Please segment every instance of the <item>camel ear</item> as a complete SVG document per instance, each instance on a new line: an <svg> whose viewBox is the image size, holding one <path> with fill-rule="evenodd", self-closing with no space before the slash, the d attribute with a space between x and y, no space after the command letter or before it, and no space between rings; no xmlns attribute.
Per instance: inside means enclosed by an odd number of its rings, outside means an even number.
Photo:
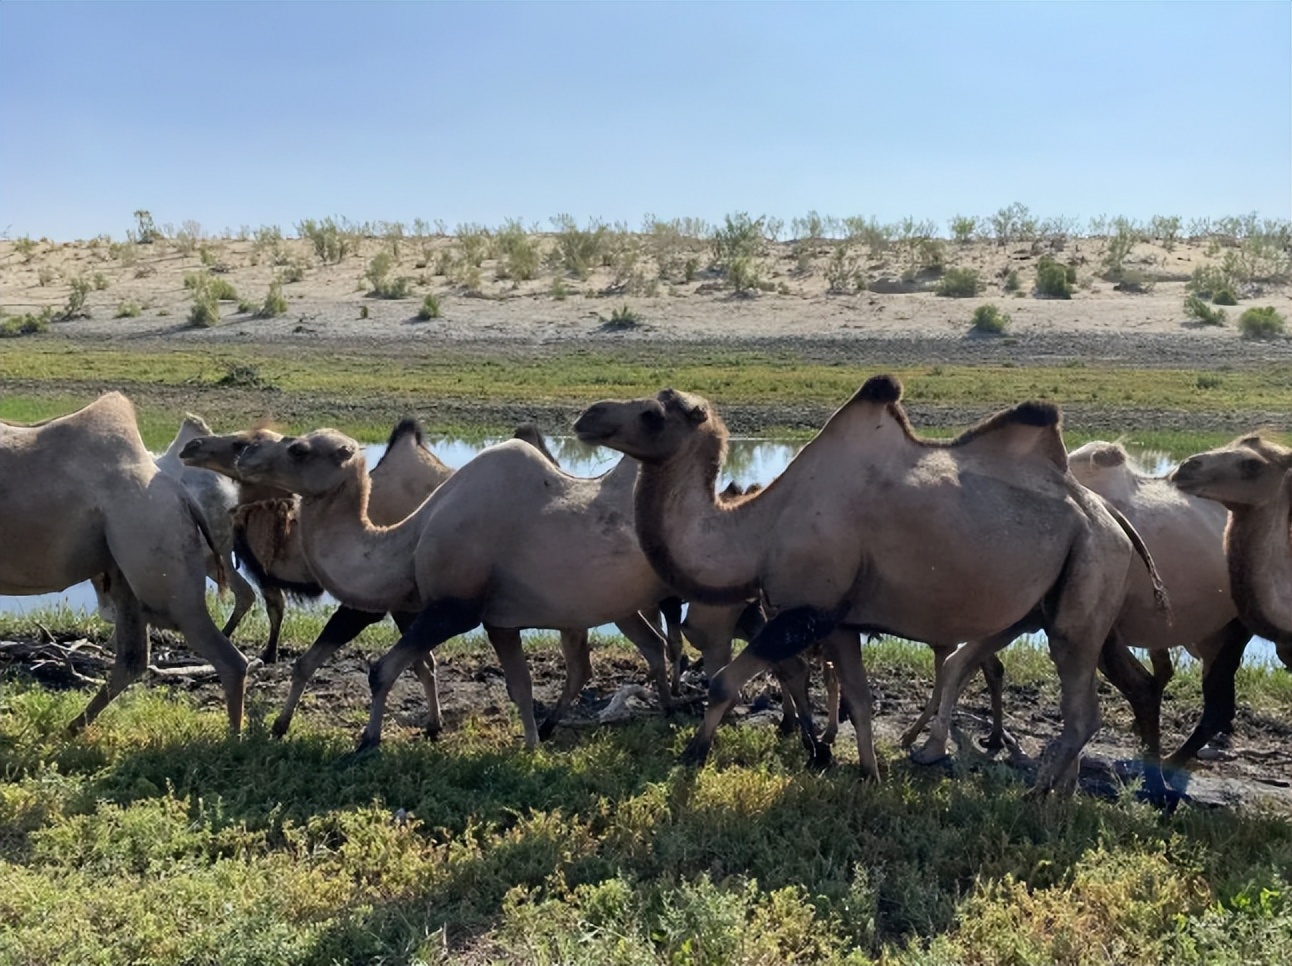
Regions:
<svg viewBox="0 0 1292 966"><path fill-rule="evenodd" d="M305 458L310 453L310 446L308 442L303 439L296 439L288 445L287 450L288 455L292 458L298 460Z"/></svg>
<svg viewBox="0 0 1292 966"><path fill-rule="evenodd" d="M1108 468L1125 464L1126 453L1119 447L1109 446L1098 449L1093 453L1092 458L1095 465L1102 468Z"/></svg>
<svg viewBox="0 0 1292 966"><path fill-rule="evenodd" d="M707 420L709 415L707 407L697 403L696 405L684 408L685 413L690 422L697 425L703 423Z"/></svg>
<svg viewBox="0 0 1292 966"><path fill-rule="evenodd" d="M348 444L342 444L336 448L333 454L333 461L339 466L349 461L355 455L355 448Z"/></svg>

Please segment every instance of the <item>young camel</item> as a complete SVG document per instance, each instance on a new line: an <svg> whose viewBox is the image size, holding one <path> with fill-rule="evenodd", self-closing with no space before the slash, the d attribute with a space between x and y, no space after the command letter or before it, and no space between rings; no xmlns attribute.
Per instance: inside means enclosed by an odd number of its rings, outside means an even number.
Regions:
<svg viewBox="0 0 1292 966"><path fill-rule="evenodd" d="M594 404L575 424L580 439L613 447L643 462L634 502L640 544L659 572L689 598L722 603L761 593L776 614L761 634L712 681L710 707L684 758L697 764L707 757L714 733L747 679L767 664L825 639L853 717L863 771L877 775L858 633L883 632L947 647L963 640L1007 634L1039 613L1061 681L1064 731L1052 744L1035 782L1039 792L1074 783L1080 751L1099 724L1094 674L1101 647L1124 596L1133 548L1152 564L1134 530L1068 474L1056 406L1029 402L998 415L947 443L917 439L899 402L902 387L889 375L868 380L765 490L729 505L715 502L713 484L724 453L728 432L705 399L667 389L654 398Z"/></svg>
<svg viewBox="0 0 1292 966"><path fill-rule="evenodd" d="M1229 511L1224 543L1232 593L1242 621L1255 633L1272 640L1281 661L1292 670L1292 449L1253 434L1234 441L1226 446L1189 457L1170 477L1179 490L1220 503Z"/></svg>
<svg viewBox="0 0 1292 966"><path fill-rule="evenodd" d="M67 729L73 734L89 724L117 694L145 671L149 663L148 621L178 630L194 651L212 664L223 686L230 729L241 729L248 661L213 624L205 605L205 558L212 545L200 510L178 481L158 471L138 432L134 408L123 394L112 392L72 414L28 426L0 422L0 531L4 545L0 557L0 593L22 595L57 591L104 574L115 613L115 657L106 682Z"/></svg>
<svg viewBox="0 0 1292 966"><path fill-rule="evenodd" d="M1181 646L1203 662L1204 713L1192 733L1167 762L1178 767L1189 760L1216 734L1230 727L1235 709L1234 677L1251 634L1240 620L1232 598L1222 544L1226 516L1219 505L1179 492L1167 479L1140 473L1121 444L1094 440L1068 453L1070 473L1082 484L1106 500L1130 521L1152 554L1174 604L1173 613L1165 614L1158 606L1147 573L1134 567L1125 599L1100 658L1100 669L1131 703L1150 764L1160 757L1160 714L1163 689L1173 673L1168 649ZM941 691L938 715L929 740L915 755L917 761L929 762L944 755L951 714L985 644L972 641L946 663L934 692ZM993 692L993 709L999 708L999 663L993 654L985 656L997 666L984 669ZM1150 675L1126 648L1131 646L1149 649L1155 672ZM991 737L1004 737L1000 719L996 719Z"/></svg>
<svg viewBox="0 0 1292 966"><path fill-rule="evenodd" d="M613 621L650 659L663 705L669 706L669 684L662 639L638 613L671 594L640 551L628 512L638 467L629 459L594 480L574 477L559 470L527 443L514 439L483 450L406 519L387 527L374 527L367 514L369 488L361 448L352 440L330 429L295 438L255 441L237 460L243 476L300 493L302 531L312 570L333 595L359 608L417 611L418 616L398 643L372 667L373 710L359 746L361 751L379 745L384 707L390 687L404 668L442 642L484 623L487 631L519 642L520 628L582 629Z"/></svg>

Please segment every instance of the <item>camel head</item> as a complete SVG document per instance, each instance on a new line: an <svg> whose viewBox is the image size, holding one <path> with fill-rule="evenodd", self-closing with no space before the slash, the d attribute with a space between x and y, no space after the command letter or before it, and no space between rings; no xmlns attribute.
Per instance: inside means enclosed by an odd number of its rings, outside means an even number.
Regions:
<svg viewBox="0 0 1292 966"><path fill-rule="evenodd" d="M694 438L702 434L721 438L725 448L726 429L707 401L699 396L664 388L656 397L627 401L601 401L588 408L575 423L575 434L585 443L608 446L646 463L663 463L687 447Z"/></svg>
<svg viewBox="0 0 1292 966"><path fill-rule="evenodd" d="M1241 438L1225 446L1192 456L1183 462L1171 476L1171 480L1183 492L1214 500L1228 507L1262 506L1272 501L1287 482L1292 471L1292 450L1256 435Z"/></svg>
<svg viewBox="0 0 1292 966"><path fill-rule="evenodd" d="M187 465L208 469L237 480L241 479L237 464L238 456L255 442L262 440L282 440L281 435L265 428L252 431L225 435L204 434L187 442L179 453L180 460Z"/></svg>
<svg viewBox="0 0 1292 966"><path fill-rule="evenodd" d="M357 475L366 479L366 465L362 447L353 439L335 430L321 429L299 437L281 437L274 439L265 436L251 442L237 457L236 468L239 476L251 482L273 486L304 496L320 496L334 491Z"/></svg>

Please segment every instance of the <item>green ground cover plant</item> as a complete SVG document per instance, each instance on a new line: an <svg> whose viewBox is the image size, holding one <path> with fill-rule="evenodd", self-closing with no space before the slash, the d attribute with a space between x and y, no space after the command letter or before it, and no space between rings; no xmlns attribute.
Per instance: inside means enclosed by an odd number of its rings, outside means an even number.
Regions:
<svg viewBox="0 0 1292 966"><path fill-rule="evenodd" d="M951 268L945 272L935 288L936 293L941 296L959 298L974 297L983 291L984 285L977 271L969 268Z"/></svg>
<svg viewBox="0 0 1292 966"><path fill-rule="evenodd" d="M994 335L1003 333L1008 327L1011 317L993 304L984 304L975 309L971 323L972 330L981 333Z"/></svg>
<svg viewBox="0 0 1292 966"><path fill-rule="evenodd" d="M883 784L861 783L847 764L818 775L802 768L800 747L766 727L728 727L712 764L696 772L673 763L692 725L652 717L594 730L563 729L537 752L522 751L509 715L472 710L435 744L392 734L379 755L347 765L353 728L303 709L288 739L270 739L263 718L271 710L252 690L250 724L240 740L227 737L221 715L181 688L135 685L82 737L69 741L59 732L85 695L47 689L11 673L0 692L0 961L17 966L93 963L549 963L592 964L953 963L1285 963L1292 954L1292 821L1275 811L1184 808L1168 818L1132 798L1029 801L1011 769L990 765L957 775L909 766L894 748L881 748L890 769ZM929 649L886 639L867 647L867 664L876 683L902 674L931 680ZM1044 652L1025 643L1004 651L1008 678L1023 693L1055 677ZM1259 669L1239 679L1240 702L1288 702L1288 692L1263 692L1274 672ZM477 637L440 653L469 670L489 660L487 646ZM285 639L300 648L318 625L288 624ZM1183 668L1170 688L1199 688L1196 669ZM387 629L358 645L365 654L388 645ZM104 627L72 620L71 632L98 635ZM62 632L61 617L44 614L36 622ZM547 637L533 651L553 656L557 645ZM6 637L22 631L0 620Z"/></svg>
<svg viewBox="0 0 1292 966"><path fill-rule="evenodd" d="M1239 316L1238 326L1244 338L1259 340L1265 340L1283 336L1286 331L1286 319L1272 306L1249 308Z"/></svg>

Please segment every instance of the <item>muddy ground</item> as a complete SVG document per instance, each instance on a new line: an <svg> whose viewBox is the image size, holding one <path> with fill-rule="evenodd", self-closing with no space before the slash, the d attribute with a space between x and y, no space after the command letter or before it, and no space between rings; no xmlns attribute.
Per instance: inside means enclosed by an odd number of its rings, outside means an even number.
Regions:
<svg viewBox="0 0 1292 966"><path fill-rule="evenodd" d="M1240 706L1228 745L1172 777L1172 785L1201 807L1270 806L1292 812L1292 719L1255 712ZM997 760L1013 766L1022 782L1030 779L1042 747L1061 730L1056 689L1007 685L1005 701L1006 727L1018 747L992 754L983 751L976 740L987 732L990 711L985 688L975 679L960 703L952 736L959 746L951 759L928 768L952 774ZM475 713L514 731L517 754L524 754L520 726L493 655L481 647L441 657L439 681L445 728L439 740L450 743L466 718ZM576 742L593 728L619 726L622 721L662 714L653 696L628 698L624 716L611 723L598 720L617 693L631 685L650 687L644 663L628 651L593 645L594 678L563 722L555 743ZM1139 757L1128 706L1106 683L1099 682L1104 724L1083 755L1081 785L1088 794L1110 796L1139 782ZM368 658L356 651L343 651L317 674L298 709L297 718L359 732L369 710ZM902 678L872 668L873 712L882 763L889 773L926 770L908 763L897 743L928 697L931 680L922 676ZM0 643L0 670L30 674L50 687L84 687L88 701L89 684L72 680L71 669L94 678L104 671L103 652L93 644L71 660L42 660L28 650L20 659L13 644ZM182 648L163 642L154 652L154 666L163 670L140 686L175 689L191 694L203 707L217 713L223 710L222 692L211 673L172 676L196 660ZM427 713L420 685L407 673L391 692L385 734L386 742L421 741ZM272 723L290 684L290 662L301 649L286 645L281 663L256 667L248 695L248 719ZM782 695L771 678L752 681L730 727L777 727ZM554 647L537 647L529 653L537 700L548 706L556 702L565 668ZM670 715L677 728L688 735L698 722L705 692L702 668L684 671L680 708ZM1170 751L1188 735L1201 708L1168 695L1163 707L1164 746ZM851 727L845 722L836 743L836 767L855 768L856 754ZM824 691L815 673L812 694L818 721L825 719Z"/></svg>

